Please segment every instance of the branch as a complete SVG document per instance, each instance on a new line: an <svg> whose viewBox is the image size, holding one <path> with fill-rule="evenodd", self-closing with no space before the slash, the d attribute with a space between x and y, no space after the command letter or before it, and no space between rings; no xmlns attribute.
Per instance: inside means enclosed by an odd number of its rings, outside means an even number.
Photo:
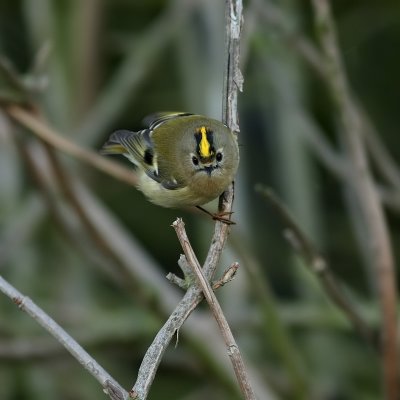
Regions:
<svg viewBox="0 0 400 400"><path fill-rule="evenodd" d="M74 177L72 186L78 201L97 231L102 234L103 238L117 258L115 263L109 258L101 257L100 262L106 261L107 267L111 266L112 271L118 271L121 267L122 284L132 285L135 295L162 318L169 314L172 307L176 305L178 298L174 290L160 275L159 270L152 260L133 239L101 205L95 197L88 192L87 188ZM146 355L148 362L146 368L146 360L142 361L143 366L139 372L144 371L142 375L147 379L147 367L153 368L155 375L159 362L152 365L152 362L155 358L154 353L161 359L164 351L172 340L191 312L203 298L199 289L190 293L183 299L158 336ZM206 347L206 339L199 334L199 325L205 322L194 317L187 326L187 341L198 349L202 348L206 354L205 358L209 363L210 368L223 368L215 373L231 393L236 397L237 391L232 380L226 377L227 372L225 365L214 366L218 355L215 348ZM35 172L41 180L55 167L48 162L41 171L33 163L28 169ZM153 297L153 291L149 291L149 287L154 288L154 292L158 294L157 298ZM146 385L142 387L148 391L151 385ZM80 242L76 234L72 236ZM91 246L83 246L85 251ZM43 191L47 195L48 188ZM163 350L159 351L160 343ZM213 358L213 362L208 361Z"/></svg>
<svg viewBox="0 0 400 400"><path fill-rule="evenodd" d="M122 182L136 186L137 182L136 177L130 170L117 164L116 163L78 145L70 141L56 132L31 111L29 111L17 105L10 105L3 107L7 114L14 120L29 130L41 139L55 148L79 160L92 166Z"/></svg>
<svg viewBox="0 0 400 400"><path fill-rule="evenodd" d="M238 91L242 91L243 82L243 78L239 68L240 54L240 37L242 25L242 0L226 0L226 11L225 15L226 23L226 42L225 46L227 50L224 82L223 105L223 115L222 119L225 124L235 132L239 132L239 124L237 106L237 101ZM218 220L215 225L215 229L208 254L203 268L205 276L209 281L213 277L217 264L219 260L229 232L229 225ZM219 211L223 213L232 211L234 195L234 186L233 182L224 193L220 196L219 203Z"/></svg>
<svg viewBox="0 0 400 400"><path fill-rule="evenodd" d="M289 27L285 19L285 15L278 7L260 0L253 0L252 4L255 11L267 24L278 32L288 44L292 46L302 58L312 69L326 84L330 84L330 75L321 51L307 38L301 33ZM353 101L356 105L363 125L365 140L366 144L371 155L372 160L383 177L394 188L389 192L394 192L394 196L388 197L380 191L381 199L385 205L389 207L395 212L399 212L398 200L396 197L400 191L400 168L395 161L381 140L381 137L370 119L360 103L357 103L353 95ZM323 165L339 179L346 183L349 177L346 169L346 165L340 156L317 129L314 122L312 122L306 114L303 118L308 126L301 132L319 160ZM392 201L392 197L395 197L395 201Z"/></svg>
<svg viewBox="0 0 400 400"><path fill-rule="evenodd" d="M77 359L80 364L102 385L106 394L113 400L123 400L128 399L128 394L96 361L65 331L39 307L30 299L22 294L0 276L0 291L10 298L20 309L24 311L39 323L45 329L63 346L70 352L73 357Z"/></svg>
<svg viewBox="0 0 400 400"><path fill-rule="evenodd" d="M257 185L256 190L266 198L270 202L281 218L287 227L286 237L291 245L299 254L303 259L305 264L309 269L318 279L333 303L343 312L353 325L358 332L373 348L377 348L375 333L358 313L355 308L351 303L342 289L340 284L335 277L327 262L318 252L305 233L297 223L286 207L273 191L268 189L261 185Z"/></svg>
<svg viewBox="0 0 400 400"><path fill-rule="evenodd" d="M154 70L153 65L157 64L164 53L165 49L179 32L197 5L202 3L198 0L172 0L167 3L164 12L141 34L140 39L135 33L125 56L119 66L113 71L113 75L99 95L77 130L72 134L81 145L93 146L99 138L99 134L112 123L130 102L139 96L141 86Z"/></svg>
<svg viewBox="0 0 400 400"><path fill-rule="evenodd" d="M178 333L181 327L191 313L201 301L203 297L199 288L192 286L188 291L157 334L152 343L146 352L138 372L137 379L129 394L130 398L141 400L146 399L150 390L153 381L162 358L173 337Z"/></svg>
<svg viewBox="0 0 400 400"><path fill-rule="evenodd" d="M198 281L198 283L210 307L217 322L223 338L225 342L228 354L230 358L244 398L248 400L255 399L255 395L250 383L239 348L238 347L232 333L228 323L224 315L221 307L208 281L203 274L202 269L192 248L186 233L182 219L178 218L172 225L176 232L184 252L189 265L191 266L192 270Z"/></svg>
<svg viewBox="0 0 400 400"><path fill-rule="evenodd" d="M352 167L351 175L352 181L351 186L360 208L366 228L367 244L371 251L371 260L376 277L382 316L382 342L383 380L386 398L392 400L398 399L399 390L398 383L397 338L396 314L397 298L395 267L388 229L382 207L368 163L363 138L363 128L362 119L356 105L353 101L340 55L332 16L328 0L312 0L314 10L316 27L329 77L328 85L342 125L342 139L348 159Z"/></svg>
<svg viewBox="0 0 400 400"><path fill-rule="evenodd" d="M175 334L181 327L190 314L203 298L201 290L195 286L191 286L155 338L145 355L138 372L138 377L130 393L131 397L140 400L146 399L157 370L166 349ZM235 132L239 131L237 108L237 93L242 87L242 78L239 67L239 50L242 21L242 0L226 0L226 11L225 15L226 31L226 43L225 48L227 49L224 81L223 104L223 122ZM217 220L210 248L203 269L206 279L211 280L214 274L229 232L229 225ZM232 208L234 195L233 182L226 191L219 198L219 212L230 212Z"/></svg>

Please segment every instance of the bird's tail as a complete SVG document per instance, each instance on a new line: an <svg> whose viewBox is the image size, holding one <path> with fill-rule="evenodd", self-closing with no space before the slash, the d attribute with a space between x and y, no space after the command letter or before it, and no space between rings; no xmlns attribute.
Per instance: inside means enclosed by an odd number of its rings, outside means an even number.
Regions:
<svg viewBox="0 0 400 400"><path fill-rule="evenodd" d="M127 130L118 130L111 134L111 135L108 140L102 147L100 150L100 154L105 155L124 154L128 153L128 151L126 147L122 144L124 140L122 139L132 134L133 133Z"/></svg>

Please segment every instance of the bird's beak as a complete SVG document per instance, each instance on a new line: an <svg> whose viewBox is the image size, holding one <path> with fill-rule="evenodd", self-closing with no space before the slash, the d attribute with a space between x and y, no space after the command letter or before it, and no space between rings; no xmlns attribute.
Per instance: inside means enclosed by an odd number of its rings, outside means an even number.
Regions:
<svg viewBox="0 0 400 400"><path fill-rule="evenodd" d="M208 175L209 176L211 176L212 173L215 168L216 167L211 164L204 166L203 168L206 172Z"/></svg>

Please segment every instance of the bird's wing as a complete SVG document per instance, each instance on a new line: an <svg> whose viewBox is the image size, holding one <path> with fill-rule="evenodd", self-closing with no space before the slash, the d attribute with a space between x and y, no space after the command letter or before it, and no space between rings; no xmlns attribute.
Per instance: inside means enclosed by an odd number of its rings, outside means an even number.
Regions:
<svg viewBox="0 0 400 400"><path fill-rule="evenodd" d="M125 156L136 166L144 170L147 175L166 189L173 190L183 187L184 185L172 177L166 177L162 172L158 170L158 166L157 159L154 153L153 143L151 139L152 130L146 129L138 132L134 132L127 130L119 130L114 132L103 146L100 152L105 155L116 154L121 154Z"/></svg>
<svg viewBox="0 0 400 400"><path fill-rule="evenodd" d="M172 119L189 116L194 114L184 112L158 112L160 113L155 113L148 116L144 118L143 122L147 125L148 125L150 130L153 130L162 124Z"/></svg>
<svg viewBox="0 0 400 400"><path fill-rule="evenodd" d="M158 175L157 161L154 156L153 144L151 140L151 132L148 128L144 130L136 132L134 132L127 130L118 130L114 132L103 146L100 153L107 155L112 154L121 154L125 156L134 164L139 167L143 168L148 175L153 177Z"/></svg>

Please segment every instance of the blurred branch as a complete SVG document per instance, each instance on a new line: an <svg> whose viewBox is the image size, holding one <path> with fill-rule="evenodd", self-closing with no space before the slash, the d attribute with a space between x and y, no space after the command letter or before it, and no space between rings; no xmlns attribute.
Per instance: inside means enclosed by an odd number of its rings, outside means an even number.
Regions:
<svg viewBox="0 0 400 400"><path fill-rule="evenodd" d="M136 178L134 173L128 169L117 164L87 149L85 149L65 138L51 128L36 115L34 113L16 105L8 105L4 107L5 112L14 120L29 130L51 146L80 160L121 181L130 185L136 185Z"/></svg>
<svg viewBox="0 0 400 400"><path fill-rule="evenodd" d="M328 75L320 52L308 38L303 35L287 23L287 19L284 13L279 6L274 5L271 1L265 2L262 0L252 0L251 4L257 14L263 21L267 22L266 26L275 30L303 57L316 73L325 79Z"/></svg>
<svg viewBox="0 0 400 400"><path fill-rule="evenodd" d="M370 246L372 262L377 281L379 298L382 312L382 342L383 380L386 398L392 400L398 399L399 393L397 343L397 320L396 313L397 301L395 267L388 229L380 200L370 170L364 145L363 130L364 126L358 109L352 98L338 47L334 25L328 0L312 0L317 34L320 42L327 71L329 75L328 86L330 91L342 125L341 137L348 159L352 166L351 177L351 186L358 201L366 227L368 244Z"/></svg>
<svg viewBox="0 0 400 400"><path fill-rule="evenodd" d="M134 294L136 299L145 304L149 304L163 315L167 312L163 307L171 307L176 304L177 298L171 288L159 275L159 267L135 240L119 226L116 226L115 222L107 212L89 192L84 192L83 185L78 183L77 178L70 175L62 166L54 156L36 150L43 150L41 146L34 149L24 143L15 135L16 143L23 159L27 164L28 170L44 197L47 207L53 219L71 244L92 261L95 266L103 268L112 279L121 285L129 288L129 292ZM64 192L67 192L67 199L72 208L73 214L65 212L70 211L53 192L60 186ZM157 293L162 293L163 299L162 305L154 302L154 293L148 290L149 285L157 288ZM89 233L90 237L96 245L94 250L84 233Z"/></svg>
<svg viewBox="0 0 400 400"><path fill-rule="evenodd" d="M133 311L131 304L127 304L125 308L109 312L102 307L91 307L86 314L83 322L80 316L68 318L69 330L73 332L74 337L80 345L86 348L99 349L106 352L109 348L114 349L125 348L136 345L153 334L158 326L158 319L153 317L145 310ZM15 361L26 362L47 360L59 357L70 357L56 341L51 341L45 333L40 335L34 334L21 337L6 338L15 332L15 325L6 337L4 334L0 340L0 358L2 362ZM76 314L76 305L65 305L63 312L68 316ZM96 329L87 329L95 325ZM53 299L49 300L53 306Z"/></svg>
<svg viewBox="0 0 400 400"><path fill-rule="evenodd" d="M358 108L361 115L364 126L365 143L377 168L385 179L398 193L400 196L400 169L396 162L391 155L382 141L379 133L378 133L367 115L359 104Z"/></svg>
<svg viewBox="0 0 400 400"><path fill-rule="evenodd" d="M3 224L2 225L2 234L0 240L0 270L8 262L14 253L20 251L24 244L28 242L34 235L39 224L39 223L46 211L44 206L37 194L30 195L21 207L22 211L16 215L9 221Z"/></svg>
<svg viewBox="0 0 400 400"><path fill-rule="evenodd" d="M46 158L46 153L36 154L27 146L20 143L20 149L32 175L45 198L53 217L72 244L87 253L92 246L88 246L87 239L82 237L83 232L87 232L95 244L97 255L101 254L100 260L95 263L104 266L113 280L130 288L130 292L143 303L150 303L164 315L169 307L176 303L177 297L171 288L159 274L160 267L133 238L119 225L99 202L77 178L70 175L53 155ZM80 224L78 228L71 226L71 213L66 218L62 211L59 199L55 200L52 194L56 187L61 187L72 209ZM150 284L163 298L162 306L154 303L153 295L148 289ZM50 175L54 175L52 180Z"/></svg>
<svg viewBox="0 0 400 400"><path fill-rule="evenodd" d="M53 148L46 144L43 145L47 153L51 170L54 174L54 180L61 189L72 209L75 213L85 231L93 241L95 246L102 255L106 257L107 261L113 263L123 279L124 284L129 286L137 296L144 300L147 296L144 295L140 285L135 284L137 281L127 270L121 263L118 254L113 249L109 241L106 240L103 233L97 228L96 223L92 221L86 207L82 203L73 184L72 179L69 173L63 166L59 160Z"/></svg>
<svg viewBox="0 0 400 400"><path fill-rule="evenodd" d="M360 335L375 349L377 348L376 338L374 332L359 314L351 303L342 289L340 284L335 277L327 262L318 252L312 243L290 213L286 206L282 202L273 191L261 185L257 185L256 189L274 208L277 211L283 222L287 227L287 231L285 235L291 245L303 259L305 264L318 279L325 290L326 293L332 301L346 316Z"/></svg>
<svg viewBox="0 0 400 400"><path fill-rule="evenodd" d="M49 185L49 169L46 174L39 166L35 151L39 149L26 145L25 145L17 133L15 133L14 138L16 144L22 160L26 165L29 175L42 194L46 205L47 210L65 238L71 243L76 244L75 240L77 237L77 233L71 223L67 221L55 199ZM43 155L39 153L40 156Z"/></svg>
<svg viewBox="0 0 400 400"><path fill-rule="evenodd" d="M188 263L191 266L193 274L197 277L198 284L202 291L216 320L225 343L228 356L229 356L231 361L244 398L248 400L255 399L255 395L250 383L248 375L238 346L235 340L231 330L220 305L210 285L209 281L205 278L200 265L187 236L182 219L178 218L172 225L175 230L184 252Z"/></svg>
<svg viewBox="0 0 400 400"><path fill-rule="evenodd" d="M113 400L117 399L119 400L128 398L128 393L101 367L78 343L40 308L31 300L27 297L23 295L0 276L0 290L14 302L20 309L24 311L34 319L68 350L74 358L76 358L79 362L103 387L105 392Z"/></svg>
<svg viewBox="0 0 400 400"><path fill-rule="evenodd" d="M279 33L298 53L303 59L322 80L329 86L331 78L326 64L320 50L306 37L300 31L289 28L284 14L279 7L274 5L270 2L264 2L261 0L253 0L251 4L258 16L268 23L267 26L271 27ZM400 167L392 157L383 143L379 134L361 104L355 101L353 95L353 101L363 125L363 130L362 134L365 135L365 142L378 169L389 184L393 186L393 191L400 192ZM346 170L346 162L333 148L320 132L316 129L315 124L307 118L307 122L312 124L309 128L302 133L315 154L323 165L332 172L335 176L343 181L348 181L348 174ZM381 196L382 201L393 210L398 212L400 206L397 197L399 195L393 197Z"/></svg>
<svg viewBox="0 0 400 400"><path fill-rule="evenodd" d="M92 147L120 112L125 109L127 105L143 83L147 75L152 72L152 68L172 38L179 32L180 28L198 0L175 0L169 2L166 9L161 15L140 38L135 38L135 43L114 73L108 84L101 92L96 101L73 136L82 144Z"/></svg>
<svg viewBox="0 0 400 400"><path fill-rule="evenodd" d="M30 94L26 87L20 78L17 72L14 68L10 61L4 57L5 56L0 55L0 102L6 102L11 101L20 104L26 104L30 99Z"/></svg>
<svg viewBox="0 0 400 400"><path fill-rule="evenodd" d="M260 322L264 331L265 341L270 342L273 349L282 363L282 368L287 372L289 382L292 387L290 388L291 398L296 399L308 399L310 396L310 387L308 375L298 347L292 338L288 329L285 323L282 319L281 309L282 305L278 303L273 293L265 274L263 274L262 269L246 241L246 240L235 232L231 236L230 240L235 251L245 267L244 270L248 277L252 293L257 302L261 311Z"/></svg>

